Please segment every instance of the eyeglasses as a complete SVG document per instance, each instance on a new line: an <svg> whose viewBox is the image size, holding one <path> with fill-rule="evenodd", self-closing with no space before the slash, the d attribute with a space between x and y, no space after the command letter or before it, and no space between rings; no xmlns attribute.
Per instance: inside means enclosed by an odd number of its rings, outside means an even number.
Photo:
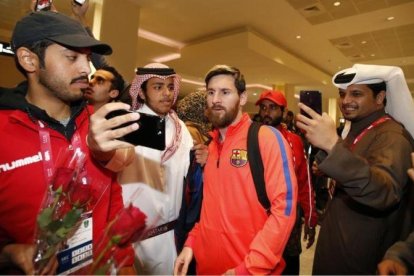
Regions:
<svg viewBox="0 0 414 276"><path fill-rule="evenodd" d="M275 104L270 104L268 105L262 104L259 105L261 111L272 111L279 110L280 108L280 106Z"/></svg>

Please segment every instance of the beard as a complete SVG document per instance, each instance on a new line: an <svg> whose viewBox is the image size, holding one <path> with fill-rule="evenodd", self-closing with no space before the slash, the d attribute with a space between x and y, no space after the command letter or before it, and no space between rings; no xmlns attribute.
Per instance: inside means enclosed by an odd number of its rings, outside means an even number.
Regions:
<svg viewBox="0 0 414 276"><path fill-rule="evenodd" d="M356 122L356 121L360 120L358 112L359 108L358 106L350 104L349 105L345 104L344 104L340 106L340 109L344 119L352 122ZM352 108L355 110L351 111L348 111L347 108Z"/></svg>
<svg viewBox="0 0 414 276"><path fill-rule="evenodd" d="M69 84L66 84L66 82L54 74L45 69L41 69L39 75L39 83L43 86L47 88L54 96L64 102L68 102L69 103L77 101L83 98L83 91L79 90L80 91L69 91ZM71 83L81 79L83 79L86 77L79 77L72 80Z"/></svg>
<svg viewBox="0 0 414 276"><path fill-rule="evenodd" d="M266 125L270 125L271 126L276 127L280 125L282 121L282 116L278 117L277 117L273 119L269 116L266 116L262 118L261 122Z"/></svg>
<svg viewBox="0 0 414 276"><path fill-rule="evenodd" d="M231 108L227 110L226 109L226 108L220 105L213 105L212 107L208 107L207 110L207 116L212 125L216 128L225 128L231 125L236 118L238 114L238 108L240 101L238 100L236 104ZM224 111L224 115L223 113L222 111Z"/></svg>

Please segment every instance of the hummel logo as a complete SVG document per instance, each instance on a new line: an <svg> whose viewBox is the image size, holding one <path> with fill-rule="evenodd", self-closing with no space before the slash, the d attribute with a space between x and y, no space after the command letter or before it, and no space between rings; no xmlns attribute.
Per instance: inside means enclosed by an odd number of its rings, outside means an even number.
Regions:
<svg viewBox="0 0 414 276"><path fill-rule="evenodd" d="M31 156L16 160L9 163L0 164L0 173L13 170L17 168L32 164L37 162L41 162L42 160L42 156L41 152L39 152L35 155Z"/></svg>

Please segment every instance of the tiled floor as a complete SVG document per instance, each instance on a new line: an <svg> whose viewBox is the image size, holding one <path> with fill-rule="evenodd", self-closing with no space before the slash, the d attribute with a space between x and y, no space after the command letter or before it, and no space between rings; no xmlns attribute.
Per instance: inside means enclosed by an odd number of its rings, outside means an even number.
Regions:
<svg viewBox="0 0 414 276"><path fill-rule="evenodd" d="M317 226L316 231L315 243L313 244L311 248L307 249L306 248L306 242L303 242L303 238L302 241L302 253L300 256L300 275L311 275L312 271L312 267L314 254L316 243L319 232L319 226Z"/></svg>

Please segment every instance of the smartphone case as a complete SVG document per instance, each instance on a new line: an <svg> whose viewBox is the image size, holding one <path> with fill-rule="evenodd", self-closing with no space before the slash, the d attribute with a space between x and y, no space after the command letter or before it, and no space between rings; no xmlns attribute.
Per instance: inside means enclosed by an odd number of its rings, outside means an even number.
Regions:
<svg viewBox="0 0 414 276"><path fill-rule="evenodd" d="M140 127L137 130L124 136L120 140L130 143L137 146L138 145L155 149L160 150L164 150L166 146L165 139L165 119L158 116L139 112L140 116L140 119L136 121ZM132 111L121 110L117 110L109 113L106 117L108 119L112 118L116 116L124 115ZM135 122L131 122L117 127L118 128L124 127Z"/></svg>
<svg viewBox="0 0 414 276"><path fill-rule="evenodd" d="M300 91L300 102L306 105L312 109L319 114L322 114L322 97L321 92L316 90L312 90L308 91L304 90ZM307 113L302 110L301 109L301 114L306 115L304 116L310 117Z"/></svg>

